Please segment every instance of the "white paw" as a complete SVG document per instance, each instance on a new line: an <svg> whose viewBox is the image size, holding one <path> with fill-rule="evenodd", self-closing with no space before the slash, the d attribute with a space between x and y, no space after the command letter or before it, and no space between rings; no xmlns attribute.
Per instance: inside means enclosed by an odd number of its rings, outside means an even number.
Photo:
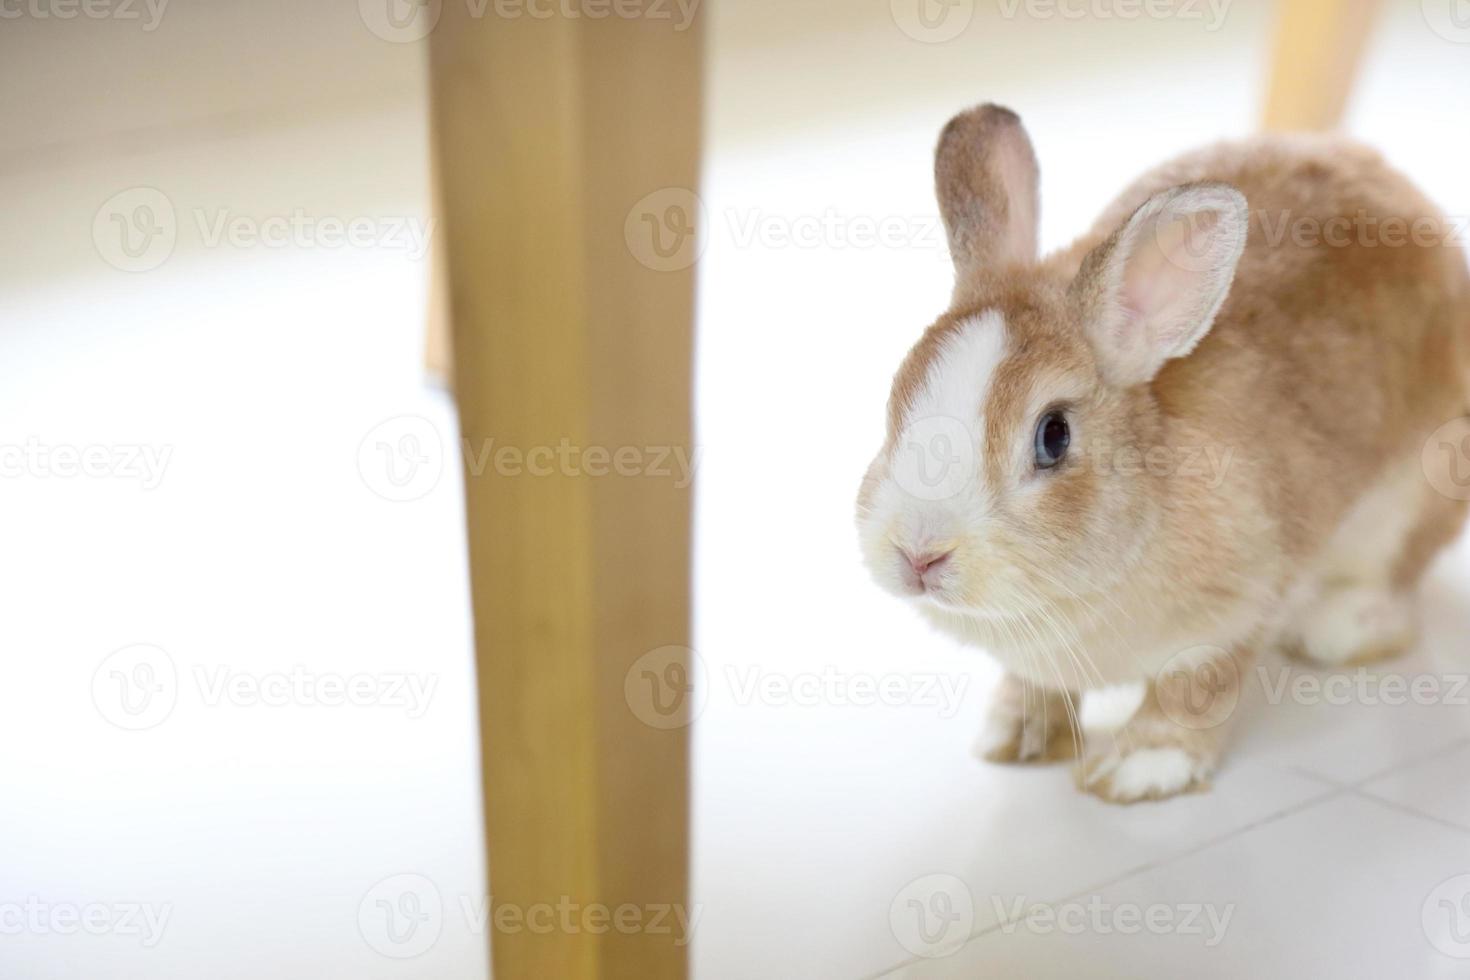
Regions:
<svg viewBox="0 0 1470 980"><path fill-rule="evenodd" d="M1023 740L1020 736L1019 725L1007 718L993 714L987 718L981 731L972 746L972 754L980 759L991 760L1008 752L1019 753Z"/></svg>
<svg viewBox="0 0 1470 980"><path fill-rule="evenodd" d="M1299 626L1302 652L1308 658L1323 665L1339 666L1353 662L1376 659L1400 652L1412 644L1415 632L1412 605L1404 596L1374 587L1354 586L1329 592L1303 613Z"/></svg>
<svg viewBox="0 0 1470 980"><path fill-rule="evenodd" d="M1147 799L1162 799L1207 785L1211 767L1207 762L1178 747L1137 748L1128 752L1112 751L1084 767L1082 778L1084 788L1112 802L1127 803Z"/></svg>
<svg viewBox="0 0 1470 980"><path fill-rule="evenodd" d="M973 754L983 760L993 762L1040 762L1072 757L1075 753L1075 743L1072 738L1071 729L1067 721L1050 718L1044 723L1039 719L1029 719L1024 723L1002 712L993 712L987 719L984 727L972 747Z"/></svg>

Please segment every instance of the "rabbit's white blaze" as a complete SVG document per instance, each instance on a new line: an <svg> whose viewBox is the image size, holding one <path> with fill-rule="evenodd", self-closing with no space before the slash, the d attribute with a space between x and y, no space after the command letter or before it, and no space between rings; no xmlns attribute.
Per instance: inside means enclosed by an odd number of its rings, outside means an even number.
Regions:
<svg viewBox="0 0 1470 980"><path fill-rule="evenodd" d="M971 426L977 434L983 431L982 417L995 373L1007 353L1007 331L1003 315L998 310L987 310L969 318L947 339L928 369L923 386L910 403L905 413L905 429L910 430L929 419L952 418Z"/></svg>
<svg viewBox="0 0 1470 980"><path fill-rule="evenodd" d="M966 539L987 512L992 490L986 486L982 461L985 426L984 411L995 374L1008 353L1007 327L1000 311L987 310L965 320L936 353L924 376L924 381L904 409L900 431L874 498L864 537L869 564L892 591L949 605L963 605L964 570L970 557ZM923 562L933 560L936 566L926 573Z"/></svg>

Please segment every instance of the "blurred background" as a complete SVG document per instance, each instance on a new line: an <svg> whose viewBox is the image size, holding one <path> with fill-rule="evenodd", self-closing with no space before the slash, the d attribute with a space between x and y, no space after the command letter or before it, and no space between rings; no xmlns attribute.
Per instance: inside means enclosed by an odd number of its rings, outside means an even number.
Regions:
<svg viewBox="0 0 1470 980"><path fill-rule="evenodd" d="M6 676L0 686L0 977L485 977L488 973L471 626L455 411L424 355L432 250L425 52L375 2L25 0L0 7L0 440ZM1419 923L1425 895L1470 864L1464 773L1470 709L1357 705L1262 709L1211 796L1122 811L1076 795L1064 773L989 770L967 756L995 668L928 631L866 581L850 522L858 479L881 438L888 379L909 345L947 302L951 273L931 192L931 151L941 124L964 105L997 100L1022 114L1041 159L1043 247L1063 245L1134 175L1178 151L1260 127L1276 11L1264 0L1179 0L1133 15L1115 2L747 0L694 6L707 38L703 251L698 265L695 639L710 693L694 726L693 970L697 977L936 976L1176 973L1199 962L1190 937L1166 936L1143 955L1117 937L1006 933L993 896L1044 901L1099 894L1240 905L1202 975L1339 973L1455 976ZM1451 215L1470 215L1470 12L1460 0L1392 0L1376 15L1343 128L1380 148ZM910 884L936 874L964 882L972 899L960 953L940 958L890 921ZM1464 553L1447 556L1430 583L1426 648L1406 671L1464 671ZM1371 837L1378 853L1364 879L1332 858ZM864 701L851 684L895 678L898 697Z"/></svg>

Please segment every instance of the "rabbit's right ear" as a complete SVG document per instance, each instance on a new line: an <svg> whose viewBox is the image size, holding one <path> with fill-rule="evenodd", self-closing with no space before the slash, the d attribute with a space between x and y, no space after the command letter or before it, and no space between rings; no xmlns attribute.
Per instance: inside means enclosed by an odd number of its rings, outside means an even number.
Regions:
<svg viewBox="0 0 1470 980"><path fill-rule="evenodd" d="M935 162L936 190L959 285L988 269L1010 264L1029 263L1036 259L1039 215L1038 168L1032 145L1016 113L1002 107L986 103L952 118L941 134Z"/></svg>
<svg viewBox="0 0 1470 980"><path fill-rule="evenodd" d="M1086 335L1098 357L1104 374L1111 383L1124 387L1150 382L1167 360L1188 355L1209 331L1228 293L1248 236L1249 216L1246 199L1238 190L1224 183L1201 183L1177 187L1154 195L1141 205L1118 231L1084 257L1080 271L1069 288L1081 310Z"/></svg>

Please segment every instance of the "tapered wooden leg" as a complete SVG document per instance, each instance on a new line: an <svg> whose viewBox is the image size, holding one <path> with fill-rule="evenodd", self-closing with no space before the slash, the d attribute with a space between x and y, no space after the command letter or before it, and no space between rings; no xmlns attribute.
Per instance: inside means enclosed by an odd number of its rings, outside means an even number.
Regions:
<svg viewBox="0 0 1470 980"><path fill-rule="evenodd" d="M454 384L466 443L466 499L478 666L494 976L499 980L685 977L692 910L688 898L688 750L689 604L692 252L679 250L696 213L702 58L699 23L644 16L568 17L497 16L498 5L446 3L430 40L434 122L453 335ZM566 904L548 932L513 923L530 908Z"/></svg>
<svg viewBox="0 0 1470 980"><path fill-rule="evenodd" d="M1277 24L1264 122L1267 130L1326 130L1338 126L1381 0L1278 0Z"/></svg>

